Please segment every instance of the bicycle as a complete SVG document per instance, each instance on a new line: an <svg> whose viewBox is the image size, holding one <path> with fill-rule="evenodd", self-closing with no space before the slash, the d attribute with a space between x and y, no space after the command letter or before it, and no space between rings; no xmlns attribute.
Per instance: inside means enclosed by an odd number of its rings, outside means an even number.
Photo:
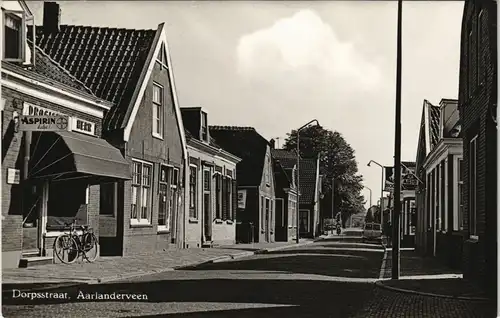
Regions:
<svg viewBox="0 0 500 318"><path fill-rule="evenodd" d="M82 261L84 257L89 263L94 262L98 255L98 242L97 238L93 232L93 229L87 225L83 225L77 226L75 221L71 223L65 223L65 226L70 226L69 232L59 235L54 242L54 252L62 263L67 264L74 263L79 256L82 255ZM82 229L82 234L78 234L78 229ZM90 254L91 250L95 252L95 255Z"/></svg>

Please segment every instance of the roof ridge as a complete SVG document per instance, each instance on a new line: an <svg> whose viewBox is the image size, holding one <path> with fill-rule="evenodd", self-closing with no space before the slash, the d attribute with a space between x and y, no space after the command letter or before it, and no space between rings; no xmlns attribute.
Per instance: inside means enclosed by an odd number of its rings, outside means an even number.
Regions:
<svg viewBox="0 0 500 318"><path fill-rule="evenodd" d="M70 77L71 79L79 84L91 95L96 98L98 98L91 89L87 87L84 83L79 80L74 76L66 69L59 64L58 62L53 59L41 48L37 45L35 43L35 49L36 49L46 58L57 67L64 73ZM33 44L33 43L30 39L26 39L29 44Z"/></svg>
<svg viewBox="0 0 500 318"><path fill-rule="evenodd" d="M85 28L102 29L114 31L116 30L131 31L151 31L156 32L156 29L143 29L125 28L115 27L95 26L90 25L72 24L60 24L60 27L70 27ZM42 28L43 30L44 26L42 25L36 25L36 28Z"/></svg>
<svg viewBox="0 0 500 318"><path fill-rule="evenodd" d="M253 127L249 126L238 126L220 125L209 125L209 129L220 130L234 130L251 131L255 131L257 130Z"/></svg>

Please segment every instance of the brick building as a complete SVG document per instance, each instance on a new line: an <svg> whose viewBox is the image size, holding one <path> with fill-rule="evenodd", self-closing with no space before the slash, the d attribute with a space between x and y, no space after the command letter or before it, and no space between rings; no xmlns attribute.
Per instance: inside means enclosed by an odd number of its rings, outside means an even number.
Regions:
<svg viewBox="0 0 500 318"><path fill-rule="evenodd" d="M465 1L462 24L461 39L459 90L458 104L463 136L463 169L464 224L465 240L463 250L463 266L464 276L481 282L496 300L497 253L497 98L497 2L492 0Z"/></svg>
<svg viewBox="0 0 500 318"><path fill-rule="evenodd" d="M102 184L101 189L99 225L99 236L103 255L125 255L148 252L184 246L184 214L186 195L184 185L187 179L187 151L181 115L177 100L164 22L154 30L140 30L68 25L60 25L60 10L57 3L44 2L44 25L36 28L36 43L71 74L90 88L95 95L114 104L104 118L102 136L120 150L129 164L132 180Z"/></svg>
<svg viewBox="0 0 500 318"><path fill-rule="evenodd" d="M236 174L238 182L238 210L236 214L236 241L241 242L275 242L275 207L275 184L271 152L271 144L252 127L216 126L209 126L210 134L222 148L242 159L236 166Z"/></svg>
<svg viewBox="0 0 500 318"><path fill-rule="evenodd" d="M236 244L236 236L237 186L237 180L236 165L241 159L222 149L214 138L210 136L210 132L208 128L209 120L208 114L200 107L181 107L186 133L189 161L189 212L186 216L186 247L195 247Z"/></svg>
<svg viewBox="0 0 500 318"><path fill-rule="evenodd" d="M88 224L98 230L100 182L131 178L128 167L120 152L100 137L104 113L113 105L97 97L80 81L70 74L43 51L26 38L25 31L29 23L34 24L33 15L23 1L2 3L3 44L1 80L2 88L2 174L2 267L7 268L27 265L31 262L52 261L53 244L66 222L75 220L81 224ZM55 132L42 125L26 125L25 116L57 116L60 121Z"/></svg>
<svg viewBox="0 0 500 318"><path fill-rule="evenodd" d="M282 149L274 149L274 140L271 140L271 151L274 164L275 185L276 205L275 237L276 241L290 241L296 237L297 226L296 215L298 207L297 202L297 188L296 179L297 153L293 151L289 151Z"/></svg>

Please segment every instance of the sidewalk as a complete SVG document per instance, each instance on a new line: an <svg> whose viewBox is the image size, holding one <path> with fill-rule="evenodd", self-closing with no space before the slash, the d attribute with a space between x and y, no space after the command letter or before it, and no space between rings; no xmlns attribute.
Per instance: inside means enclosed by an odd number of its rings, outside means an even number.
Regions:
<svg viewBox="0 0 500 318"><path fill-rule="evenodd" d="M174 249L152 254L142 254L124 257L100 257L93 263L82 262L73 264L54 264L37 266L25 268L3 269L2 274L2 283L3 287L14 284L28 284L34 286L40 286L48 284L93 284L121 280L129 278L179 269L186 267L190 267L204 263L230 260L268 251L294 247L312 243L312 240L301 240L300 244L284 242L253 245L253 249L249 249L248 244L240 244L229 246L203 249L199 248L181 249Z"/></svg>

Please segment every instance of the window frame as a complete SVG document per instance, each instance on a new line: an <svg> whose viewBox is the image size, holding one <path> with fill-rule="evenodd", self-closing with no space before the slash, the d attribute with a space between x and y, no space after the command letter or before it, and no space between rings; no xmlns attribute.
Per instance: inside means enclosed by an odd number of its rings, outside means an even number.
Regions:
<svg viewBox="0 0 500 318"><path fill-rule="evenodd" d="M463 166L463 161L464 163L463 157L457 157L456 162L456 166L457 194L456 198L457 216L457 223L456 230L464 230L464 207L465 209L464 202L464 189Z"/></svg>
<svg viewBox="0 0 500 318"><path fill-rule="evenodd" d="M152 99L152 103L153 107L152 112L152 136L159 139L163 139L165 122L164 96L164 88L160 83L153 82ZM158 88L159 90L160 101L155 101L155 88Z"/></svg>
<svg viewBox="0 0 500 318"><path fill-rule="evenodd" d="M226 175L224 176L225 180L226 186L225 185L226 192L222 194L223 198L226 202L227 215L227 219L226 222L234 220L233 205L232 199L233 193L232 189L233 185L233 179L230 175Z"/></svg>
<svg viewBox="0 0 500 318"><path fill-rule="evenodd" d="M214 171L212 174L213 185L214 187L215 207L215 220L220 222L223 218L223 204L222 199L223 201L222 190L222 174L218 171Z"/></svg>
<svg viewBox="0 0 500 318"><path fill-rule="evenodd" d="M169 210L169 206L168 208L170 194L169 185L169 177L170 175L169 170L174 167L164 164L160 164L158 183L158 188L159 200L162 200L162 196L165 195L165 201L163 204L165 207L165 224L160 224L160 213L163 213L160 209L160 202L158 205L158 226L157 231L169 231L170 229ZM162 173L165 172L165 178L162 178ZM165 188L165 193L163 193L162 188Z"/></svg>
<svg viewBox="0 0 500 318"><path fill-rule="evenodd" d="M469 170L469 181L468 179L469 187L469 193L468 195L469 199L468 206L469 208L468 212L469 225L468 223L469 237L472 239L478 240L479 238L477 231L477 144L478 134L469 140L469 162L468 166ZM471 159L474 155L474 164L471 163ZM472 145L474 145L474 153L472 153ZM472 201L472 197L474 198Z"/></svg>
<svg viewBox="0 0 500 318"><path fill-rule="evenodd" d="M200 130L200 138L203 142L207 143L209 142L209 138L208 119L208 115L205 111L201 111Z"/></svg>
<svg viewBox="0 0 500 318"><path fill-rule="evenodd" d="M195 220L199 220L198 205L198 170L199 170L197 165L191 164L190 163L189 170L190 168L189 191L190 198L189 205L189 218ZM193 176L193 169L194 171L194 183L192 182ZM193 196L193 202L191 202L191 193ZM193 190L193 193L190 192Z"/></svg>
<svg viewBox="0 0 500 318"><path fill-rule="evenodd" d="M2 7L2 17L3 19L2 28L4 28L3 33L3 40L2 44L3 48L2 53L2 60L10 62L19 62L21 63L26 61L26 46L27 32L26 23L28 19L27 15L24 11L3 9ZM15 18L21 20L21 24L19 32L19 57L15 58L9 58L5 57L6 52L5 37L6 18L8 15L15 16ZM29 17L29 21L33 19L33 17ZM21 14L21 17L17 16Z"/></svg>
<svg viewBox="0 0 500 318"><path fill-rule="evenodd" d="M136 207L137 205L137 214L135 218L132 217L132 208L131 206L130 221L131 225L152 225L152 207L153 181L154 167L153 163L133 158L132 160L133 164L133 170L132 175L133 175L131 187L131 194L133 198L133 187L137 188ZM149 189L147 197L148 200L146 208L147 208L147 218L143 220L142 215L144 193L143 189L145 188ZM137 164L141 167L140 172L139 179L140 183L134 183L135 165ZM149 185L146 186L143 184L144 180L144 173L145 167L149 167Z"/></svg>

